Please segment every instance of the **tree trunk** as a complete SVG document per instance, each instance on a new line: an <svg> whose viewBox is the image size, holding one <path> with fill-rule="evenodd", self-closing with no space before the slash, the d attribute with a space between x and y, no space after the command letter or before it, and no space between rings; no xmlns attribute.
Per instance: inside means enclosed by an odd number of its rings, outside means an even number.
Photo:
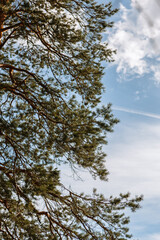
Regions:
<svg viewBox="0 0 160 240"><path fill-rule="evenodd" d="M2 34L3 24L6 16L4 12L0 6L0 43L1 45ZM3 6L6 5L9 0L0 0L0 4Z"/></svg>

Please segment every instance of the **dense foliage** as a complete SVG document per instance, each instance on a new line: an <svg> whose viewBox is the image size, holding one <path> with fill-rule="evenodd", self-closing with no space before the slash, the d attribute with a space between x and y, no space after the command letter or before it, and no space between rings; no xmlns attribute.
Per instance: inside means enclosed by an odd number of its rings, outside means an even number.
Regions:
<svg viewBox="0 0 160 240"><path fill-rule="evenodd" d="M75 171L77 167L88 169L94 178L98 177L103 180L107 179L107 171L104 164L105 156L102 148L106 141L106 134L112 131L114 124L118 122L111 112L110 104L105 107L98 107L103 89L101 81L103 74L102 61L112 61L112 51L108 48L107 43L102 42L102 33L109 27L113 27L109 19L117 10L112 10L111 2L106 5L99 5L93 0L27 0L23 1L15 0L0 0L0 239L5 240L14 239L18 240L51 239L109 239L129 239L127 224L129 220L121 210L130 207L134 212L139 206L141 198L130 199L129 194L121 195L117 198L110 197L106 199L94 190L92 196L74 193L62 184L57 166L67 164Z"/></svg>

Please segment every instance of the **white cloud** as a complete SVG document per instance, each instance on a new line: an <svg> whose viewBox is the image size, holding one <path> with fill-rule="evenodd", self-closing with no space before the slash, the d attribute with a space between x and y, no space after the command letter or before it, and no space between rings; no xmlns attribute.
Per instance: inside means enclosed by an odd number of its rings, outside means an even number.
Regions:
<svg viewBox="0 0 160 240"><path fill-rule="evenodd" d="M160 115L159 114L155 114L147 112L139 111L126 108L118 106L113 106L112 109L115 110L116 110L129 113L139 115L148 117L158 119L160 119ZM137 90L138 93L136 94L140 94L139 93Z"/></svg>
<svg viewBox="0 0 160 240"><path fill-rule="evenodd" d="M160 181L160 163L159 159L160 153L160 124L147 124L144 123L140 124L135 124L126 126L122 124L120 127L121 129L117 137L117 143L112 146L110 150L110 160L108 166L111 172L110 178L110 182L113 188L117 193L117 190L122 191L127 191L127 189L134 194L138 194L143 193L146 198L160 197L160 190L157 185Z"/></svg>
<svg viewBox="0 0 160 240"><path fill-rule="evenodd" d="M159 13L160 9L160 5L158 4L158 0L142 0L144 1L131 0L131 7L132 8L128 9L121 4L120 6L121 18L115 25L114 31L112 31L109 37L109 41L110 45L113 49L117 49L117 54L115 57L115 62L118 66L117 67L117 72L127 74L133 74L142 75L148 73L152 73L156 81L160 83L160 61L159 57L160 53L160 48L159 44L160 36L160 17Z"/></svg>
<svg viewBox="0 0 160 240"><path fill-rule="evenodd" d="M104 149L108 155L106 162L106 168L110 171L109 182L94 181L87 172L79 173L84 181L74 181L68 176L71 175L65 167L65 174L63 174L63 181L66 186L71 185L74 190L78 192L84 192L91 193L94 187L107 196L112 195L119 195L120 192L125 193L129 191L131 192L132 196L137 195L144 194L144 200L142 203L143 208L139 210L135 215L131 215L131 232L138 237L133 239L150 240L160 240L159 229L160 218L158 213L160 210L159 198L160 200L160 190L159 186L160 180L160 126L159 119L153 119L152 117L148 123L142 122L133 122L132 115L128 118L128 122L123 122L123 120L117 125L114 133L109 139L109 145Z"/></svg>
<svg viewBox="0 0 160 240"><path fill-rule="evenodd" d="M66 167L66 171L63 177L65 183L72 186L74 190L80 191L91 192L93 187L98 188L100 192L102 192L107 195L113 194L117 195L121 192L125 192L129 191L133 194L144 194L145 199L160 198L160 189L157 185L160 181L160 163L159 159L160 153L160 124L155 124L155 120L151 123L147 124L143 123L125 124L121 122L114 133L109 141L109 145L105 149L109 157L106 160L106 166L110 173L109 178L109 182L94 181L87 172L78 172L84 181L85 182L75 181L73 184L73 179L67 176L71 175Z"/></svg>
<svg viewBox="0 0 160 240"><path fill-rule="evenodd" d="M152 234L145 236L145 240L160 240L160 233L155 233L157 234ZM142 238L142 240L143 240L143 239Z"/></svg>

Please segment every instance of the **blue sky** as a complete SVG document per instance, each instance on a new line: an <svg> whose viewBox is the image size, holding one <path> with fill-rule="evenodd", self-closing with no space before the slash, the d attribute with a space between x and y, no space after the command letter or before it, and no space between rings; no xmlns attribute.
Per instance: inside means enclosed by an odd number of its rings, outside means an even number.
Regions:
<svg viewBox="0 0 160 240"><path fill-rule="evenodd" d="M140 1L132 0L128 1L124 0L114 0L113 5L120 8L119 13L113 18L115 22L114 28L106 35L110 47L117 50L114 63L106 64L105 75L103 81L107 91L103 95L102 102L105 106L110 101L113 105L113 111L116 117L120 118L120 123L115 127L115 131L109 137L108 145L104 148L107 154L106 165L110 172L108 183L102 183L99 181L93 181L91 177L84 172L80 175L86 181L82 182L77 181L74 186L74 189L79 189L79 191L90 191L93 187L97 187L99 191L107 195L123 193L130 191L133 197L135 195L144 194L144 200L142 203L142 209L133 214L130 214L131 218L130 231L134 236L135 240L160 240L160 172L160 109L159 105L160 99L160 47L159 43L160 35L160 0L154 0L151 1L147 0ZM66 171L65 181L69 184L73 181L66 177L68 173Z"/></svg>
<svg viewBox="0 0 160 240"><path fill-rule="evenodd" d="M116 194L120 191L124 192L128 190L133 194L144 193L144 200L142 204L142 209L136 213L131 215L131 220L130 229L136 239L145 240L160 240L160 192L159 188L160 180L160 109L159 105L160 99L160 46L158 45L160 37L160 2L157 0L146 0L140 1L133 0L129 1L112 1L119 5L120 10L115 19L115 25L108 36L109 42L111 47L117 49L117 53L114 65L106 65L106 74L104 78L104 83L106 87L106 92L103 96L103 102L112 102L115 115L122 121L116 126L115 131L109 138L109 145L105 148L108 155L107 166L110 172L110 179L107 187Z"/></svg>

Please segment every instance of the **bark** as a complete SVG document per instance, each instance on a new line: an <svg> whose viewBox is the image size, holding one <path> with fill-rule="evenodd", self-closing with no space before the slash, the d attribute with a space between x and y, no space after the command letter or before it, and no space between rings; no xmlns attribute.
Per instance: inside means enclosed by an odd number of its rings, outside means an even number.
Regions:
<svg viewBox="0 0 160 240"><path fill-rule="evenodd" d="M3 26L6 16L4 12L0 6L0 43L1 45L2 33L3 32L2 29L3 31ZM9 0L0 0L0 4L3 6L6 5Z"/></svg>

